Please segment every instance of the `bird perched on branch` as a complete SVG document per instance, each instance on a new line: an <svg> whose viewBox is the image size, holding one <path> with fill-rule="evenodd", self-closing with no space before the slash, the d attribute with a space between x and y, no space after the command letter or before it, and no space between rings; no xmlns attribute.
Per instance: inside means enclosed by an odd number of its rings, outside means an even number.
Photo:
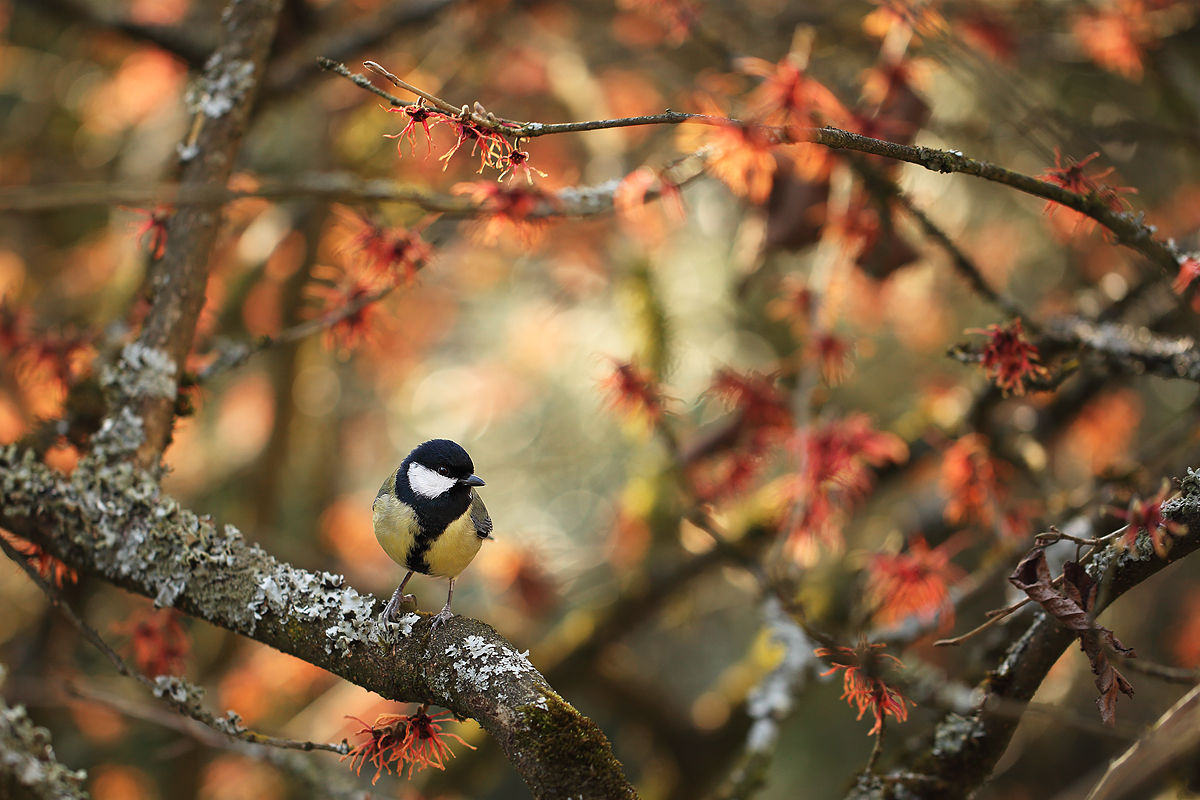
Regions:
<svg viewBox="0 0 1200 800"><path fill-rule="evenodd" d="M409 570L385 608L384 619L391 620L402 602L415 598L402 592L414 573L448 578L450 583L446 606L433 618L435 627L452 617L451 604L455 579L476 556L484 539L491 538L493 523L475 487L486 485L474 472L472 460L461 446L451 440L435 439L417 446L384 482L373 504L373 525L377 540L392 560Z"/></svg>

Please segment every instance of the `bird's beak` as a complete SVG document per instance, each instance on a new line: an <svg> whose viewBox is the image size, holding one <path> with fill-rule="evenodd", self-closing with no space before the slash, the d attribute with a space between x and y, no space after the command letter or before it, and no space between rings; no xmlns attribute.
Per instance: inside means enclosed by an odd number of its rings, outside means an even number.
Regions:
<svg viewBox="0 0 1200 800"><path fill-rule="evenodd" d="M459 484L474 487L480 487L485 485L485 481L477 476L476 475L472 475L467 478L459 480Z"/></svg>

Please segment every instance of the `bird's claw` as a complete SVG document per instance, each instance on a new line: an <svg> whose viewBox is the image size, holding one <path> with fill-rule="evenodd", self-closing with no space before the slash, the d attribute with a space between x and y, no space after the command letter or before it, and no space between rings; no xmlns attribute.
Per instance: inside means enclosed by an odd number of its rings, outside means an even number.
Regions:
<svg viewBox="0 0 1200 800"><path fill-rule="evenodd" d="M397 621L396 615L403 604L412 603L415 607L416 599L414 594L406 594L398 598L394 595L386 605L382 615L384 622L393 622Z"/></svg>
<svg viewBox="0 0 1200 800"><path fill-rule="evenodd" d="M432 628L435 629L440 625L451 619L454 615L448 604L437 614L432 619Z"/></svg>

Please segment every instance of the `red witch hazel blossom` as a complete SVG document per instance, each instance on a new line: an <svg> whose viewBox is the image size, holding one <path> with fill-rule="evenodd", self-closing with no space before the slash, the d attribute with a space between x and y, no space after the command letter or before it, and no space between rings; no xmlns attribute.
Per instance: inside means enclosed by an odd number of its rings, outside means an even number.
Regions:
<svg viewBox="0 0 1200 800"><path fill-rule="evenodd" d="M856 413L796 433L795 444L803 452L804 470L790 481L789 494L795 505L789 512L788 544L797 555L808 555L817 543L833 549L841 546L841 523L846 513L870 493L873 483L871 467L906 461L909 451L903 439L889 432L875 430L866 414Z"/></svg>
<svg viewBox="0 0 1200 800"><path fill-rule="evenodd" d="M657 422L664 413L664 397L652 374L642 369L632 362L614 362L613 372L602 381L602 387L607 391L609 408L625 415L643 414L653 422Z"/></svg>
<svg viewBox="0 0 1200 800"><path fill-rule="evenodd" d="M433 149L430 140L430 124L449 123L449 118L443 113L427 107L422 101L398 108L388 107L384 109L390 113L401 113L406 115L408 120L405 126L398 134L385 134L386 138L397 139L397 154L402 157L400 146L402 139L407 138L410 143L410 149L415 147L415 136L416 128L419 124L426 134L427 148L427 155Z"/></svg>
<svg viewBox="0 0 1200 800"><path fill-rule="evenodd" d="M475 749L456 734L441 731L441 724L451 712L447 711L430 716L424 706L411 716L390 714L380 715L372 726L355 717L350 717L364 726L357 735L369 734L370 738L357 746L341 759L351 758L351 766L359 775L363 766L369 762L377 767L371 784L376 783L383 772L401 774L407 764L409 780L414 770L422 770L431 766L443 770L446 758L455 756L445 739L451 738L470 748Z"/></svg>
<svg viewBox="0 0 1200 800"><path fill-rule="evenodd" d="M735 427L733 431L736 441L729 454L707 474L699 472L693 475L693 487L699 497L710 502L743 491L768 463L772 448L785 442L793 427L793 419L786 394L777 385L775 376L751 372L743 374L723 367L715 375L709 391L728 405L735 414Z"/></svg>
<svg viewBox="0 0 1200 800"><path fill-rule="evenodd" d="M453 147L438 159L444 162L444 170L453 156L466 142L472 143L472 153L478 152L481 164L479 172L490 166L499 169L504 169L503 156L511 147L502 134L483 128L470 119L465 120L447 119L448 124L452 125L457 137Z"/></svg>
<svg viewBox="0 0 1200 800"><path fill-rule="evenodd" d="M140 245L147 247L152 259L157 260L163 257L167 243L167 223L174 211L171 206L158 206L152 211L139 208L124 208L145 218L134 228L133 237Z"/></svg>
<svg viewBox="0 0 1200 800"><path fill-rule="evenodd" d="M314 277L333 284L311 284L307 290L308 295L322 304L317 318L332 321L332 325L325 330L324 343L327 348L347 353L356 348L363 339L372 339L372 333L379 310L372 298L382 292L386 284L363 268L356 266L341 270L335 267L317 266L313 272Z"/></svg>
<svg viewBox="0 0 1200 800"><path fill-rule="evenodd" d="M987 336L989 340L981 354L983 368L1005 395L1012 394L1020 396L1025 393L1027 380L1048 376L1048 370L1040 364L1040 356L1037 348L1026 340L1020 318L1016 318L1004 326L993 324L984 329L969 329L965 332Z"/></svg>
<svg viewBox="0 0 1200 800"><path fill-rule="evenodd" d="M528 184L533 185L533 172L545 179L547 174L529 165L529 153L514 147L507 153L499 158L499 163L503 170L498 178L501 182L506 176L511 179L515 178L518 171L523 172Z"/></svg>
<svg viewBox="0 0 1200 800"><path fill-rule="evenodd" d="M1084 167L1100 155L1098 151L1077 162L1068 156L1064 165L1062 154L1055 148L1055 167L1046 169L1041 176L1045 181L1085 197L1094 197L1102 202L1109 210L1119 213L1125 211L1126 205L1119 195L1126 193L1136 193L1136 189L1128 187L1115 187L1100 183L1099 179L1106 177L1113 172L1114 167L1092 175L1085 174ZM1096 221L1075 211L1080 225L1084 225L1089 231L1095 226ZM1044 208L1044 214L1051 215L1056 211L1060 204L1048 199Z"/></svg>
<svg viewBox="0 0 1200 800"><path fill-rule="evenodd" d="M1181 295L1200 275L1200 254L1192 253L1179 258L1179 271L1172 285L1175 292Z"/></svg>
<svg viewBox="0 0 1200 800"><path fill-rule="evenodd" d="M366 217L355 212L338 209L351 227L357 229L349 247L362 253L365 257L365 266L372 277L395 279L403 283L411 281L432 255L432 247L419 235L429 220L411 229L399 227L389 228L378 225Z"/></svg>
<svg viewBox="0 0 1200 800"><path fill-rule="evenodd" d="M524 247L532 248L539 242L546 229L547 220L532 216L545 206L555 207L555 198L534 186L504 186L495 182L482 181L454 185L453 194L466 195L481 206L480 211L487 215L478 221L475 230L477 240L482 244L488 246L495 244L505 232L511 232Z"/></svg>
<svg viewBox="0 0 1200 800"><path fill-rule="evenodd" d="M144 609L126 622L116 626L117 632L131 637L128 646L134 660L141 671L151 677L182 674L186 666L186 658L190 651L190 639L180 623L182 615L172 609Z"/></svg>
<svg viewBox="0 0 1200 800"><path fill-rule="evenodd" d="M1119 544L1125 548L1132 548L1143 531L1148 535L1157 555L1163 558L1167 553L1171 540L1186 535L1188 531L1188 525L1164 518L1161 506L1172 493L1169 482L1164 480L1159 492L1145 500L1135 496L1131 501L1127 510L1112 510L1114 515L1126 521L1127 529Z"/></svg>
<svg viewBox="0 0 1200 800"><path fill-rule="evenodd" d="M841 647L819 648L814 651L817 657L830 658L831 668L821 675L828 676L839 670L844 670L842 699L847 700L849 704L858 708L858 720L870 709L876 722L867 735L875 735L882 732L885 717L890 716L901 722L906 721L908 714L907 704L913 703L877 675L886 659L892 667L903 667L902 662L893 656L875 651L887 646L881 643L872 645L863 638L857 648Z"/></svg>
<svg viewBox="0 0 1200 800"><path fill-rule="evenodd" d="M48 553L39 546L0 528L0 535L16 550L24 556L44 580L52 580L59 588L63 587L65 580L74 583L78 581L78 573L63 562Z"/></svg>

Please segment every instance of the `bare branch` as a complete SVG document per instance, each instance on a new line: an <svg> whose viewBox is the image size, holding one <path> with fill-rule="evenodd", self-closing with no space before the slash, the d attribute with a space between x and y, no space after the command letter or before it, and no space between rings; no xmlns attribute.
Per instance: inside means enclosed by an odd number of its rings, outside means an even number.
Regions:
<svg viewBox="0 0 1200 800"><path fill-rule="evenodd" d="M416 0L409 2L384 4L379 10L363 19L326 34L323 30L316 41L304 41L280 62L272 65L268 75L264 95L267 100L290 94L300 89L320 74L325 67L313 60L316 53L326 53L336 60L350 59L374 47L389 41L407 29L435 19L443 11L457 4L460 0Z"/></svg>
<svg viewBox="0 0 1200 800"><path fill-rule="evenodd" d="M103 31L115 31L135 40L148 42L180 58L193 70L200 70L213 48L213 42L196 40L192 32L176 26L144 25L116 18L103 17L97 13L94 4L77 0L21 0L24 4L36 10L52 14L69 23Z"/></svg>
<svg viewBox="0 0 1200 800"><path fill-rule="evenodd" d="M1081 345L1104 358L1108 364L1123 371L1139 374L1146 373L1168 378L1179 378L1200 383L1200 353L1191 337L1173 338L1151 333L1149 329L1107 322L1095 323L1075 317L1067 317L1050 321L1046 335L1060 343Z"/></svg>
<svg viewBox="0 0 1200 800"><path fill-rule="evenodd" d="M231 3L222 19L222 42L207 63L199 84L191 96L194 125L179 153L183 163L180 186L224 186L229 179L263 75L283 0L243 0ZM221 217L215 209L202 206L181 206L168 222L166 253L152 270L152 303L137 344L155 359L177 383L192 345L196 323L204 303L210 255ZM143 468L156 466L169 438L173 423L175 391L164 382L153 391L117 400L137 405L145 437L135 457Z"/></svg>

